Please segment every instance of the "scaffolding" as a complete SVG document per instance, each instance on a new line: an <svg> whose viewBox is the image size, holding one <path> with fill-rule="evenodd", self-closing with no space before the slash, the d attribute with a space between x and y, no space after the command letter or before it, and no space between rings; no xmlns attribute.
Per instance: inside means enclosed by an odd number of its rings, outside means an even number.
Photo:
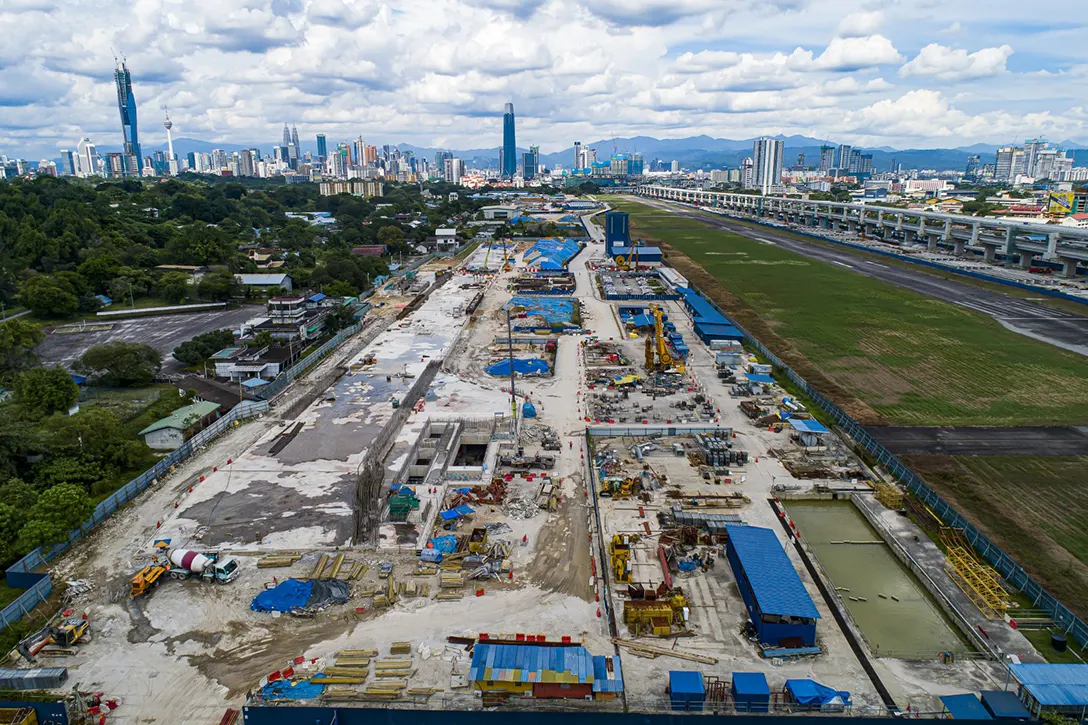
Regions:
<svg viewBox="0 0 1088 725"><path fill-rule="evenodd" d="M877 482L873 484L875 493L875 497L882 505L891 510L898 510L904 508L904 496L901 490L895 486L887 483Z"/></svg>
<svg viewBox="0 0 1088 725"><path fill-rule="evenodd" d="M975 553L969 542L964 538L962 529L944 526L940 528L939 536L947 554L946 570L957 585L977 607L988 620L997 621L1004 619L1008 603L1008 595L996 570L982 562Z"/></svg>

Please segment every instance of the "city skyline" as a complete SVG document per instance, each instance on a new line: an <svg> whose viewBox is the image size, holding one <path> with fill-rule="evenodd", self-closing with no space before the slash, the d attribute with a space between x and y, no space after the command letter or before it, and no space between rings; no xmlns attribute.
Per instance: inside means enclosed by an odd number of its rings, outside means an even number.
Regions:
<svg viewBox="0 0 1088 725"><path fill-rule="evenodd" d="M329 3L277 2L229 12L202 1L187 5L184 27L169 13L139 12L140 0L91 14L79 4L46 10L40 3L8 3L0 13L11 36L38 50L30 57L18 51L0 65L0 152L32 158L53 157L82 137L105 139L118 117L103 103L113 90L105 77L110 45L124 50L136 75L141 103L168 107L187 136L225 143L275 138L282 117L293 118L308 136L316 129L334 138L368 137L432 147L474 148L483 134L500 136L502 122L492 110L514 100L521 134L548 151L568 146L567 139L646 135L668 139L704 134L732 138L799 134L868 146L953 148L978 142L1005 145L1041 135L1056 141L1088 142L1088 118L1078 100L1088 89L1088 54L1075 39L1082 28L1075 19L1040 23L1033 10L1011 2L886 2L876 6L842 0L775 0L776 13L762 12L749 3L643 0L622 8L610 0L508 2L407 4L397 12ZM144 145L164 142L165 132L154 123L141 134Z"/></svg>

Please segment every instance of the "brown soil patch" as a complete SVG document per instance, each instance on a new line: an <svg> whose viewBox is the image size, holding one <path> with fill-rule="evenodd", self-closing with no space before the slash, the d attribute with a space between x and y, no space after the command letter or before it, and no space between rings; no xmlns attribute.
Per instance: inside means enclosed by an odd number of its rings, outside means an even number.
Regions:
<svg viewBox="0 0 1088 725"><path fill-rule="evenodd" d="M559 505L557 512L542 529L535 547L538 552L528 568L530 581L548 591L561 592L589 601L592 595L589 585L590 574L588 530L586 524L586 510L580 503L585 500L579 492L573 499L565 497Z"/></svg>
<svg viewBox="0 0 1088 725"><path fill-rule="evenodd" d="M870 425L887 424L878 412L819 369L789 341L782 337L755 311L732 294L714 277L687 256L671 247L668 243L658 239L653 239L654 243L662 248L666 255L668 262L722 309L815 388L828 397L845 412L860 423Z"/></svg>

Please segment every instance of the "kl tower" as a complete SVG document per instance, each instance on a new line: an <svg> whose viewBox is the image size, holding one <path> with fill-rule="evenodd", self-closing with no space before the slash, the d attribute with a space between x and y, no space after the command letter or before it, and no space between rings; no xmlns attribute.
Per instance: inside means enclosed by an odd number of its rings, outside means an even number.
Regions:
<svg viewBox="0 0 1088 725"><path fill-rule="evenodd" d="M167 111L165 120L163 124L166 130L168 143L168 172L170 176L178 176L178 163L173 150L171 130L173 125Z"/></svg>

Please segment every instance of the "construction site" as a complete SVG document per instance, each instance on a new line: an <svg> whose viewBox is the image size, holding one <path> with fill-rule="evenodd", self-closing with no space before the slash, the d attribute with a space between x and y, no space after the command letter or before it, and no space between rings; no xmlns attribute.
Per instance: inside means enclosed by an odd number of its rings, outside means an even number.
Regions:
<svg viewBox="0 0 1088 725"><path fill-rule="evenodd" d="M68 616L12 655L19 667L64 668L55 692L94 692L112 703L110 723L216 723L245 710L245 722L272 722L260 713L294 707L409 707L435 711L554 707L622 712L830 712L858 716L943 715L945 696L1011 689L1007 665L1045 662L1011 620L1013 596L957 533L856 454L853 444L781 384L773 369L742 344L743 336L684 279L626 236L626 220L586 217L586 238L484 244L456 264L426 263L412 279L377 291L364 328L274 403L272 410L221 435L54 563L54 580L70 582Z"/></svg>

